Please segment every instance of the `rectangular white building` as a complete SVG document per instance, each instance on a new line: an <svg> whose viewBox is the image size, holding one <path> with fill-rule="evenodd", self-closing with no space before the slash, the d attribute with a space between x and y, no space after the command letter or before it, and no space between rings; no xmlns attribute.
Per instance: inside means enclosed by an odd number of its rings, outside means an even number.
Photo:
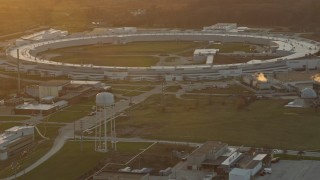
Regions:
<svg viewBox="0 0 320 180"><path fill-rule="evenodd" d="M223 32L237 32L237 24L235 23L217 23L217 24L210 26L203 27L203 31L208 31Z"/></svg>
<svg viewBox="0 0 320 180"><path fill-rule="evenodd" d="M195 50L193 54L193 60L196 61L206 60L208 56L213 56L217 54L218 51L219 53L219 49L195 49Z"/></svg>
<svg viewBox="0 0 320 180"><path fill-rule="evenodd" d="M235 168L234 169L233 168L231 172L230 170L229 176L229 180L250 180L251 173L250 170Z"/></svg>
<svg viewBox="0 0 320 180"><path fill-rule="evenodd" d="M6 160L9 156L14 154L22 150L34 141L34 127L32 126L16 126L9 129L5 130L5 132L1 134L0 135L0 160Z"/></svg>

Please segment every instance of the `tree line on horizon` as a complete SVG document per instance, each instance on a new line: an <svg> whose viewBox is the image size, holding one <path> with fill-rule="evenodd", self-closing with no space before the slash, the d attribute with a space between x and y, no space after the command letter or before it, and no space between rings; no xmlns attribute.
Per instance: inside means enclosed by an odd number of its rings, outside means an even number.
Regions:
<svg viewBox="0 0 320 180"><path fill-rule="evenodd" d="M0 7L0 35L22 31L29 28L43 25L73 31L82 31L96 26L91 22L99 22L100 26L108 27L127 26L150 27L200 28L220 22L232 22L237 23L241 26L262 27L287 27L295 31L313 31L315 32L320 30L320 1L316 0L215 0L134 0L136 1L128 0L57 0L1 0ZM137 10L141 10L141 14L133 14Z"/></svg>

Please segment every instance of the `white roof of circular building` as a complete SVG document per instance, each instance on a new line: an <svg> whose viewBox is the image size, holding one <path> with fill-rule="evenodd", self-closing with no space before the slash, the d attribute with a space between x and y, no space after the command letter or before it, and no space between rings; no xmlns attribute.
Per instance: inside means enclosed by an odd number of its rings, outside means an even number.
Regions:
<svg viewBox="0 0 320 180"><path fill-rule="evenodd" d="M114 104L115 103L114 96L113 94L106 92L101 92L103 93L98 93L96 96L96 105L99 106L110 106Z"/></svg>
<svg viewBox="0 0 320 180"><path fill-rule="evenodd" d="M301 92L301 98L306 99L310 99L317 98L317 94L316 93L313 89L309 88L304 88Z"/></svg>

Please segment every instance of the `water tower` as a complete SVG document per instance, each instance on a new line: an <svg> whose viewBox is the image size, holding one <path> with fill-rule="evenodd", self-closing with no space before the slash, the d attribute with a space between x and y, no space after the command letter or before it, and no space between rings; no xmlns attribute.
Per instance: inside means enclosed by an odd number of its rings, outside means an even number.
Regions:
<svg viewBox="0 0 320 180"><path fill-rule="evenodd" d="M106 92L101 92L103 93L98 93L96 96L96 114L95 139L95 151L103 152L107 152L108 150L107 141L108 131L108 123L110 120L110 132L112 149L113 147L116 151L116 145L117 141L116 141L115 120L115 104L114 95L110 93ZM108 119L109 116L109 121Z"/></svg>

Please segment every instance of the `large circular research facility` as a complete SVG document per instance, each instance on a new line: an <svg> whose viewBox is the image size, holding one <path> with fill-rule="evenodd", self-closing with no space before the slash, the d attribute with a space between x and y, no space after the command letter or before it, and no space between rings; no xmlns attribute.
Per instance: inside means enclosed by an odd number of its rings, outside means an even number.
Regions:
<svg viewBox="0 0 320 180"><path fill-rule="evenodd" d="M320 68L320 63L319 58L309 58L319 51L319 43L311 40L279 34L268 34L240 32L223 32L211 31L207 29L201 31L191 30L180 31L160 30L139 31L134 28L122 28L123 31L116 33L108 33L100 35L69 35L57 36L31 41L20 41L14 46L8 48L6 53L10 60L5 64L0 64L0 67L15 71L17 69L15 63L17 62L18 54L21 63L20 68L21 71L32 74L39 74L45 76L67 76L72 79L101 80L106 78L113 79L142 80L146 80L155 81L164 79L168 81L177 80L190 80L213 79L218 79L222 77L238 76L245 74L257 72L272 73L278 71L285 71L302 68ZM253 59L245 63L215 65L209 64L188 65L166 66L136 67L127 67L99 66L92 64L75 64L50 61L50 60L37 57L38 53L49 50L74 46L101 44L109 43L112 44L122 44L134 42L147 42L151 41L200 41L230 43L236 43L257 44L274 48L274 53L282 57L272 58L265 60Z"/></svg>

